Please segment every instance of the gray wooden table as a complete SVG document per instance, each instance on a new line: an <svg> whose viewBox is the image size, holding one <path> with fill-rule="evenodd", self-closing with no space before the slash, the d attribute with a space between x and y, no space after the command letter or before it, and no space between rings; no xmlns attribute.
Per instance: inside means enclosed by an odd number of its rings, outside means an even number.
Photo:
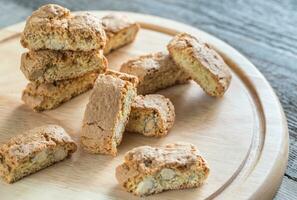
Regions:
<svg viewBox="0 0 297 200"><path fill-rule="evenodd" d="M187 1L171 0L132 0L128 1L112 0L84 0L80 1L70 0L54 0L50 1L38 0L0 0L0 28L25 20L28 15L41 5L48 3L56 3L64 6L72 10L123 10L157 15L175 20L192 25L208 32L220 38L230 44L250 59L267 78L279 97L286 114L289 126L290 142L290 148L289 163L280 188L275 199L297 199L297 33L297 1L293 0L276 0L272 1L250 0L191 0Z"/></svg>

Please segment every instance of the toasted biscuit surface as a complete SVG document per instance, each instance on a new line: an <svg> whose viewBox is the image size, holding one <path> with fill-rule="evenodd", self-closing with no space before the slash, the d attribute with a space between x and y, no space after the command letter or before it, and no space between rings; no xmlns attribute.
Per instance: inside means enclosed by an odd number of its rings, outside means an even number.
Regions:
<svg viewBox="0 0 297 200"><path fill-rule="evenodd" d="M102 24L106 33L107 39L106 45L104 49L104 53L105 55L111 52L111 51L119 48L134 41L138 32L140 28L139 24L132 20L127 17L128 16L115 14L111 14L102 18Z"/></svg>
<svg viewBox="0 0 297 200"><path fill-rule="evenodd" d="M175 63L187 72L202 88L206 93L212 96L222 96L228 88L231 80L231 73L226 64L220 55L206 43L186 33L182 33L175 36L169 43L167 47L169 52Z"/></svg>
<svg viewBox="0 0 297 200"><path fill-rule="evenodd" d="M97 73L89 73L77 78L59 81L52 83L41 83L41 84L33 82L28 83L22 95L22 99L24 103L36 111L40 111L52 109L57 107L63 103L80 94L92 88L95 81L98 75Z"/></svg>
<svg viewBox="0 0 297 200"><path fill-rule="evenodd" d="M138 94L146 94L153 93L159 90L164 89L177 84L182 84L187 82L190 78L190 76L182 70L175 64L167 53L161 52L150 54L141 56L134 59L128 61L122 65L120 71L137 76L139 80L139 83L137 89Z"/></svg>
<svg viewBox="0 0 297 200"><path fill-rule="evenodd" d="M167 135L170 129L173 125L175 118L174 107L170 100L162 95L154 94L149 95L144 95L146 96L139 95L136 97L132 104L131 112L129 117L129 121L127 125L125 130L129 132L138 133L148 136L159 137Z"/></svg>
<svg viewBox="0 0 297 200"><path fill-rule="evenodd" d="M77 147L75 143L65 131L62 127L55 125L47 125L38 127L28 131L21 135L16 136L12 138L5 144L0 147L0 174L7 182L11 183L16 181L26 176L44 168L62 160L69 156L76 151Z"/></svg>
<svg viewBox="0 0 297 200"><path fill-rule="evenodd" d="M28 80L33 82L44 83L51 83L62 80L70 79L79 77L90 72L103 73L107 70L107 59L103 55L102 51L95 50L87 52L77 51L62 51L42 50L37 51L30 51L22 54L21 61L21 70Z"/></svg>
<svg viewBox="0 0 297 200"><path fill-rule="evenodd" d="M108 69L105 73L105 75L110 75L114 77L120 78L122 80L127 81L131 83L133 87L137 87L137 86L139 83L139 81L137 77L133 75L120 72L114 70Z"/></svg>
<svg viewBox="0 0 297 200"><path fill-rule="evenodd" d="M195 146L189 143L175 143L166 145L163 147L157 147L143 146L135 148L126 153L124 163L120 165L116 168L116 177L120 184L128 191L136 195L143 196L161 192L163 191L175 189L181 189L197 187L205 181L209 173L209 168L206 162L200 154Z"/></svg>
<svg viewBox="0 0 297 200"><path fill-rule="evenodd" d="M131 109L131 105L136 95L136 90L137 78L130 75L126 75L122 73L111 71L107 71L107 74L100 74L97 79L85 111L82 128L81 137L81 142L84 149L90 153L107 154L115 156L117 153L117 146L121 143L122 137L128 118Z"/></svg>
<svg viewBox="0 0 297 200"><path fill-rule="evenodd" d="M74 15L67 9L55 4L47 4L32 13L32 15L28 18L23 32L21 38L21 44L26 48L33 50L47 49L56 50L90 51L96 49L101 49L105 46L106 40L105 32L101 24L99 19L92 15L87 13Z"/></svg>

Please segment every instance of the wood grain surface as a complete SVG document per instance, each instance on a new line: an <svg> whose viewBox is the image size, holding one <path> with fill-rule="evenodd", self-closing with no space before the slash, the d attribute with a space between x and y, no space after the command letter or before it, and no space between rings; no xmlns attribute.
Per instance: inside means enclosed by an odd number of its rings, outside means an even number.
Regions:
<svg viewBox="0 0 297 200"><path fill-rule="evenodd" d="M209 1L205 0L199 1L194 0L185 2L176 0L161 1L157 0L148 1L136 0L125 3L119 0L75 1L67 0L49 1L33 0L27 1L15 0L11 1L7 0L0 0L0 26L2 27L22 21L35 9L41 5L48 2L58 3L74 10L106 9L123 10L133 11L157 15L187 23L204 30L226 41L248 57L260 70L270 82L279 97L287 116L290 136L290 152L288 168L284 177L282 185L275 199L294 199L297 194L297 119L297 103L296 92L297 84L295 80L297 73L296 62L297 26L297 15L296 11L297 5L296 1L292 0L274 1L259 1L255 0L239 1Z"/></svg>
<svg viewBox="0 0 297 200"><path fill-rule="evenodd" d="M162 145L176 141L190 142L198 146L211 167L211 174L206 183L198 189L193 190L173 191L152 196L150 199L208 199L216 197L223 199L272 199L280 184L287 164L288 150L288 137L287 126L283 111L278 100L269 84L253 64L229 45L205 32L190 26L158 17L132 13L125 14L138 21L142 28L135 42L108 55L109 67L117 70L121 64L131 58L153 52L165 50L166 46L171 38L178 33L184 31L206 41L219 51L233 72L233 80L229 89L223 98L218 99L207 96L193 81L188 84L177 86L160 92L171 99L175 106L176 114L176 122L169 135L161 139L152 138L131 134L125 134L124 141L120 146L118 156L113 159L107 156L90 155L79 149L69 160L41 171L11 185L0 182L0 191L3 199L33 199L42 194L47 187L47 199L58 197L65 199L79 199L83 198L94 199L100 198L109 199L134 199L131 194L127 193L119 186L114 178L114 169L123 159L124 153L136 146L145 145ZM77 142L81 126L81 121L88 98L89 93L77 97L56 109L40 113L35 113L21 102L19 96L27 81L19 70L20 60L20 53L26 50L19 47L20 34L24 27L24 23L20 23L0 30L0 59L3 65L0 71L0 143L4 143L8 138L25 130L35 127L40 124L56 123L64 127ZM101 17L111 13L110 11L95 11L91 13Z"/></svg>

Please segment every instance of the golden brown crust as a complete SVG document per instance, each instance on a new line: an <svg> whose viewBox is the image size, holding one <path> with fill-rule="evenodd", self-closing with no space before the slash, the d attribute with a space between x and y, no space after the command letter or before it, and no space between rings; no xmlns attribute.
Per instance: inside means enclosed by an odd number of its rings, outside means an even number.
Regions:
<svg viewBox="0 0 297 200"><path fill-rule="evenodd" d="M171 166L169 165L178 166L182 166L186 167L198 161L196 160L202 161L202 157L197 149L194 145L187 143L183 143L182 142L178 143L168 144L163 147L157 147L143 146L135 148L125 154L125 163L129 166L136 169L142 173L151 173L159 169L164 166ZM204 159L203 161L204 165L206 163ZM149 165L147 163L149 159Z"/></svg>
<svg viewBox="0 0 297 200"><path fill-rule="evenodd" d="M102 18L102 24L106 33L107 39L106 45L104 49L104 53L105 55L109 53L114 50L119 48L134 41L138 32L140 28L139 24L124 15L114 14L110 14Z"/></svg>
<svg viewBox="0 0 297 200"><path fill-rule="evenodd" d="M113 71L108 71L107 74L100 74L97 79L85 111L82 128L81 137L81 142L84 149L91 153L107 154L115 156L117 153L117 147L121 142L125 126L128 120L132 102L136 95L136 90L135 83L138 78L129 75L125 76L124 74Z"/></svg>
<svg viewBox="0 0 297 200"><path fill-rule="evenodd" d="M123 30L135 25L139 27L139 23L138 25L136 22L129 18L125 15L114 14L110 14L105 16L102 18L102 24L106 33L106 35L109 37L113 35L111 34L115 34Z"/></svg>
<svg viewBox="0 0 297 200"><path fill-rule="evenodd" d="M194 80L203 88L206 93L212 96L222 96L228 88L231 80L231 74L229 69L227 65L219 54L206 43L186 33L182 33L175 36L169 43L167 47L170 54L174 61L182 68L191 75Z"/></svg>
<svg viewBox="0 0 297 200"><path fill-rule="evenodd" d="M138 94L146 94L153 93L161 89L164 89L173 86L173 85L186 83L190 78L190 76L182 70L173 62L168 53L162 52L158 52L152 54L144 55L128 61L122 64L120 71L137 76L139 80L139 83L137 88Z"/></svg>
<svg viewBox="0 0 297 200"><path fill-rule="evenodd" d="M25 47L33 50L46 49L59 50L88 51L96 49L101 49L105 46L106 40L105 32L101 24L99 19L89 13L74 15L67 9L55 4L47 4L34 11L30 17L27 20L21 39L21 44Z"/></svg>
<svg viewBox="0 0 297 200"><path fill-rule="evenodd" d="M142 134L146 136L161 137L167 135L169 131L172 127L174 123L175 117L175 112L174 107L170 100L162 95L156 94L149 95L144 95L146 96L138 95L132 104L131 112L129 117L129 121L126 127L126 131L131 132L138 133Z"/></svg>
<svg viewBox="0 0 297 200"><path fill-rule="evenodd" d="M157 147L143 146L135 148L126 153L124 163L116 168L116 177L120 184L128 190L128 191L141 196L160 192L171 189L179 189L197 187L205 181L209 173L209 168L206 162L195 146L189 143L183 143L179 142L179 143L168 144L163 147ZM193 175L196 175L195 179L190 180ZM171 172L170 174L163 173L164 171ZM165 184L164 183L168 180L170 181ZM171 173L172 177L168 177ZM178 180L181 182L176 182Z"/></svg>
<svg viewBox="0 0 297 200"><path fill-rule="evenodd" d="M120 78L122 80L130 82L134 87L138 87L137 86L139 82L138 78L135 76L130 74L124 73L117 71L109 69L105 72L105 75L109 75Z"/></svg>
<svg viewBox="0 0 297 200"><path fill-rule="evenodd" d="M72 79L67 80L57 81L53 83L43 83L39 84L39 83L30 82L26 87L22 95L22 99L27 106L31 107L35 111L40 111L52 109L57 107L63 103L80 94L92 88L95 81L98 75L97 73L89 73L80 77Z"/></svg>
<svg viewBox="0 0 297 200"><path fill-rule="evenodd" d="M30 51L22 54L21 61L21 71L23 72L27 79L33 82L44 83L51 83L62 80L70 79L79 77L90 72L103 73L107 70L107 59L103 56L103 52L99 50L95 50L86 52L78 51L62 51L42 50L37 51Z"/></svg>
<svg viewBox="0 0 297 200"><path fill-rule="evenodd" d="M69 156L76 151L77 147L75 143L62 127L55 125L48 125L44 126L38 127L28 131L21 135L16 136L12 138L5 144L0 147L0 173L3 178L10 183L15 181L23 177L50 165L54 163L62 160ZM21 171L26 167L26 171Z"/></svg>

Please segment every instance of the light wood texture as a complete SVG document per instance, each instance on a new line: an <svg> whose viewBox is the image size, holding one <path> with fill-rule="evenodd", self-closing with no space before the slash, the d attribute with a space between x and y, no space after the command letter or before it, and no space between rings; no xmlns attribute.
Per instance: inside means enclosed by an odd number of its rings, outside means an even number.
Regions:
<svg viewBox="0 0 297 200"><path fill-rule="evenodd" d="M43 199L52 199L56 197L67 199L101 199L138 199L126 192L117 184L114 175L114 170L117 165L122 162L124 153L134 147L141 145L160 145L176 141L186 141L196 144L209 163L211 170L209 179L201 188L188 190L166 192L149 197L148 199L210 199L215 197L227 199L271 199L280 183L286 166L288 153L288 137L286 121L280 104L272 89L262 75L248 60L227 44L204 32L180 23L156 17L130 13L126 13L141 23L142 29L134 43L114 52L108 56L110 67L117 70L121 63L132 57L161 50L166 50L166 45L173 35L179 32L187 32L200 37L207 41L221 53L232 70L233 74L233 79L229 89L223 98L217 99L206 96L200 88L194 83L174 87L160 92L171 99L176 109L176 122L172 130L167 137L159 139L151 138L133 134L125 134L123 141L119 148L119 155L115 158L107 156L91 155L79 150L71 159L48 168L11 185L0 182L1 196L5 199L39 199L42 194ZM62 125L77 141L84 109L87 102L89 93L84 94L66 103L57 109L41 113L34 113L21 102L20 95L27 82L19 70L20 54L25 50L20 47L19 40L19 34L23 27L23 23L5 29L0 35L0 58L2 63L0 85L0 142L4 143L8 138L25 130L40 125L50 123L56 123ZM93 13L101 17L108 13L103 11Z"/></svg>
<svg viewBox="0 0 297 200"><path fill-rule="evenodd" d="M250 0L221 1L199 0L189 0L185 1L177 0L152 0L148 1L138 0L129 1L129 3L125 3L121 0L83 0L79 1L67 0L52 1L64 6L72 10L117 10L137 12L160 16L188 24L212 34L225 41L246 56L268 80L282 104L287 120L289 132L289 154L288 165L281 185L275 198L276 200L290 199L295 200L297 195L297 190L291 190L297 186L297 91L297 81L295 81L297 74L297 47L297 14L296 10L297 0L272 0L268 1ZM0 0L0 28L25 20L31 13L39 7L45 4L45 0Z"/></svg>

